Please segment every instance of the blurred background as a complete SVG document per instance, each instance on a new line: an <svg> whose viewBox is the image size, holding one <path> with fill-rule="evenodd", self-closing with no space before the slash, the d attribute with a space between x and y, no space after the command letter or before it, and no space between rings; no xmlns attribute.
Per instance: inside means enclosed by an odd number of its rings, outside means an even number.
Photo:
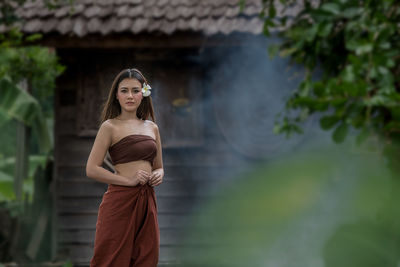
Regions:
<svg viewBox="0 0 400 267"><path fill-rule="evenodd" d="M400 64L400 4L396 1L322 0L318 1L272 0L5 0L0 5L0 266L88 266L92 254L98 207L108 186L85 176L86 162L98 128L101 109L115 76L124 68L139 68L153 87L152 97L163 146L164 182L156 188L160 234L160 266L299 266L318 267L399 266L399 201ZM102 167L113 171L108 154Z"/></svg>

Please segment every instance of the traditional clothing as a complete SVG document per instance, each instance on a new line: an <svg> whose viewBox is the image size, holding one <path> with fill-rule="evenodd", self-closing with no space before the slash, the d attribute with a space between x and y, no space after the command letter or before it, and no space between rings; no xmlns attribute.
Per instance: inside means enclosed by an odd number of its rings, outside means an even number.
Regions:
<svg viewBox="0 0 400 267"><path fill-rule="evenodd" d="M155 192L152 186L147 184L134 186L132 187L109 184L107 190L104 194L99 208L96 226L96 233L94 245L94 254L90 262L90 267L156 267L158 263L160 238L157 214L157 206ZM146 135L132 134L123 138L109 148L110 155L114 164L127 162L142 159L152 162L157 151L155 140L151 137Z"/></svg>

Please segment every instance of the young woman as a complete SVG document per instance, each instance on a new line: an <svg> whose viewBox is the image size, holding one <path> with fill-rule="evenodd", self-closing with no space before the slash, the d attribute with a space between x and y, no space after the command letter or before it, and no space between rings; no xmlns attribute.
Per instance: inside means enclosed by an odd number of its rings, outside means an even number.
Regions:
<svg viewBox="0 0 400 267"><path fill-rule="evenodd" d="M159 255L159 232L157 214L157 206L154 186L158 186L163 180L164 173L162 161L162 153L160 136L158 128L155 122L153 107L150 95L151 88L142 73L136 69L127 69L120 72L114 80L102 112L101 123L88 159L86 169L87 176L101 182L107 183L108 187L103 196L102 201L99 207L94 245L94 254L90 262L90 266L114 267L148 267L157 266ZM103 161L108 150L115 170L115 174L102 167ZM152 121L147 119L151 117Z"/></svg>

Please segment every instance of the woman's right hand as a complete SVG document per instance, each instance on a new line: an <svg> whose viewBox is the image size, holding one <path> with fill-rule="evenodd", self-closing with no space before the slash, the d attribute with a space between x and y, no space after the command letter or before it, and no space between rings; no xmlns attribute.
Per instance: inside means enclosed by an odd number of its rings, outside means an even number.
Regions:
<svg viewBox="0 0 400 267"><path fill-rule="evenodd" d="M128 180L128 186L135 186L139 184L143 185L147 183L149 178L150 178L150 174L147 172L143 170L138 170L134 175L133 177Z"/></svg>

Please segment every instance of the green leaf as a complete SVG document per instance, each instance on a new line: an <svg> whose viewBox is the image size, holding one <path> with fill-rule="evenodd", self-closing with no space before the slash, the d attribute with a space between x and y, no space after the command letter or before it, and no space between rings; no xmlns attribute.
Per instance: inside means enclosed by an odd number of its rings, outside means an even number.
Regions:
<svg viewBox="0 0 400 267"><path fill-rule="evenodd" d="M346 33L350 33L351 35L358 30L360 26L358 22L359 21L348 21L350 22L346 23L345 28Z"/></svg>
<svg viewBox="0 0 400 267"><path fill-rule="evenodd" d="M328 130L332 128L340 121L340 117L334 115L332 116L325 116L320 119L320 127L325 130Z"/></svg>
<svg viewBox="0 0 400 267"><path fill-rule="evenodd" d="M68 261L64 263L62 267L73 267L73 263L69 260Z"/></svg>
<svg viewBox="0 0 400 267"><path fill-rule="evenodd" d="M354 69L353 65L347 65L344 71L344 73L343 77L346 82L353 82L355 79Z"/></svg>
<svg viewBox="0 0 400 267"><path fill-rule="evenodd" d="M273 132L276 134L280 134L281 132L281 128L282 128L280 124L279 123L275 123L273 128Z"/></svg>
<svg viewBox="0 0 400 267"><path fill-rule="evenodd" d="M363 125L365 121L365 117L363 113L360 113L358 114L351 119L351 124L352 124L354 128L359 128Z"/></svg>
<svg viewBox="0 0 400 267"><path fill-rule="evenodd" d="M304 121L309 117L310 113L310 109L306 107L304 108L303 108L299 116L298 117L299 121L302 122Z"/></svg>
<svg viewBox="0 0 400 267"><path fill-rule="evenodd" d="M0 171L0 202L3 201L9 201L15 199L14 189L13 186L13 182L14 180L12 176L2 171Z"/></svg>
<svg viewBox="0 0 400 267"><path fill-rule="evenodd" d="M391 116L396 120L400 121L400 108L399 106L394 108L393 108L389 111L391 111Z"/></svg>
<svg viewBox="0 0 400 267"><path fill-rule="evenodd" d="M274 5L273 1L271 1L269 7L268 12L269 10L269 16L270 18L274 18L276 15L276 9Z"/></svg>
<svg viewBox="0 0 400 267"><path fill-rule="evenodd" d="M387 97L383 95L376 95L372 97L364 100L364 104L367 106L375 106L386 105L386 104L391 102L390 98Z"/></svg>
<svg viewBox="0 0 400 267"><path fill-rule="evenodd" d="M382 74L383 75L385 75L389 73L389 71L386 67L380 66L378 68L378 72Z"/></svg>
<svg viewBox="0 0 400 267"><path fill-rule="evenodd" d="M330 33L332 29L333 25L332 23L321 23L319 26L318 31L318 35L321 37L327 37Z"/></svg>
<svg viewBox="0 0 400 267"><path fill-rule="evenodd" d="M371 43L365 40L353 39L349 39L346 43L346 47L348 50L355 51L356 55L359 55L367 53L372 51L373 47L373 43Z"/></svg>
<svg viewBox="0 0 400 267"><path fill-rule="evenodd" d="M274 21L270 18L269 19L265 21L265 24L269 27L275 27L276 25Z"/></svg>
<svg viewBox="0 0 400 267"><path fill-rule="evenodd" d="M2 127L11 120L13 119L9 117L4 111L0 109L0 128Z"/></svg>
<svg viewBox="0 0 400 267"><path fill-rule="evenodd" d="M30 94L18 87L11 81L8 79L4 78L0 80L0 108L11 117L23 122L25 124L32 126L34 120L38 113L40 106L36 99L31 96Z"/></svg>
<svg viewBox="0 0 400 267"><path fill-rule="evenodd" d="M378 74L377 68L376 67L372 67L369 71L369 77L372 79L376 78Z"/></svg>
<svg viewBox="0 0 400 267"><path fill-rule="evenodd" d="M315 38L318 32L319 25L317 24L313 24L309 29L304 32L304 37L308 42L312 42Z"/></svg>
<svg viewBox="0 0 400 267"><path fill-rule="evenodd" d="M386 49L392 48L391 47L391 43L389 42L383 42L379 44L379 48Z"/></svg>
<svg viewBox="0 0 400 267"><path fill-rule="evenodd" d="M388 58L386 62L386 66L387 68L391 68L395 66L395 61L393 59L389 58Z"/></svg>
<svg viewBox="0 0 400 267"><path fill-rule="evenodd" d="M280 51L280 55L281 57L285 57L289 56L294 53L298 50L296 47L289 47L291 48L284 49Z"/></svg>
<svg viewBox="0 0 400 267"><path fill-rule="evenodd" d="M345 105L347 101L347 99L343 98L335 98L331 100L332 107L333 105L334 107L339 108L345 106Z"/></svg>
<svg viewBox="0 0 400 267"><path fill-rule="evenodd" d="M311 87L311 82L307 79L302 81L299 87L299 96L302 97L307 97L309 95Z"/></svg>
<svg viewBox="0 0 400 267"><path fill-rule="evenodd" d="M368 137L370 135L370 131L366 128L364 127L356 137L356 144L359 146L364 143L364 142Z"/></svg>
<svg viewBox="0 0 400 267"><path fill-rule="evenodd" d="M245 0L239 0L239 4L238 2L240 8L240 12L243 12L245 7L245 3L246 5Z"/></svg>
<svg viewBox="0 0 400 267"><path fill-rule="evenodd" d="M0 183L7 182L13 182L13 177L10 175L4 172L0 171Z"/></svg>
<svg viewBox="0 0 400 267"><path fill-rule="evenodd" d="M321 8L323 10L333 14L336 15L340 13L340 8L338 4L334 3L326 3L322 5Z"/></svg>
<svg viewBox="0 0 400 267"><path fill-rule="evenodd" d="M344 122L342 122L334 131L332 137L335 143L342 143L345 139L347 135L348 131L348 125Z"/></svg>
<svg viewBox="0 0 400 267"><path fill-rule="evenodd" d="M313 87L313 91L316 97L320 98L324 96L326 91L326 87L325 83L321 82L314 82Z"/></svg>
<svg viewBox="0 0 400 267"><path fill-rule="evenodd" d="M387 131L400 131L400 122L398 121L393 121L389 122L386 126L385 124L384 130Z"/></svg>
<svg viewBox="0 0 400 267"><path fill-rule="evenodd" d="M263 34L267 36L270 36L269 25L268 23L269 19L267 18L264 23L263 28Z"/></svg>
<svg viewBox="0 0 400 267"><path fill-rule="evenodd" d="M358 55L359 55L371 52L373 48L373 44L371 43L363 43L365 44L361 44L357 46L355 50L357 56Z"/></svg>
<svg viewBox="0 0 400 267"><path fill-rule="evenodd" d="M280 46L276 44L268 46L268 52L269 56L271 59L275 57L278 53L279 49Z"/></svg>
<svg viewBox="0 0 400 267"><path fill-rule="evenodd" d="M2 78L0 81L0 110L12 118L16 119L33 128L37 135L40 150L46 154L52 147L51 135L46 121L43 115L42 109L38 101L27 92L16 86L13 82L6 78Z"/></svg>
<svg viewBox="0 0 400 267"><path fill-rule="evenodd" d="M26 41L31 42L38 40L42 38L42 34L36 33L34 34L32 34L26 37Z"/></svg>
<svg viewBox="0 0 400 267"><path fill-rule="evenodd" d="M346 18L349 19L354 18L354 17L359 15L363 13L363 8L348 8L344 10L343 10L341 14L341 16Z"/></svg>

